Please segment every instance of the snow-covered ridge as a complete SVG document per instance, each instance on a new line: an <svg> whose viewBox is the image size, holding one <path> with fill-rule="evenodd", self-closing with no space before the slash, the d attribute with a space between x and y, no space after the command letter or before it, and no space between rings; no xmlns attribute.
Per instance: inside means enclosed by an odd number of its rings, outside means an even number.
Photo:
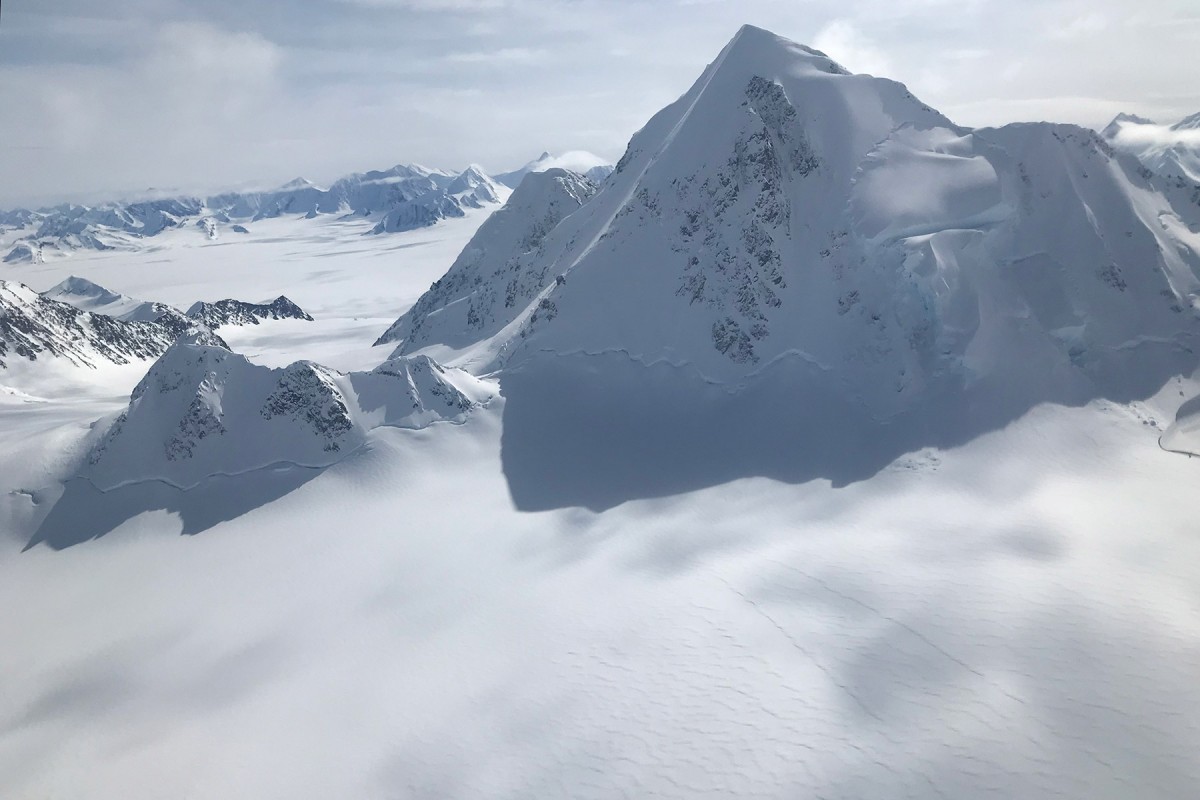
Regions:
<svg viewBox="0 0 1200 800"><path fill-rule="evenodd" d="M580 174L598 185L613 172L614 166L601 157L586 151L570 151L557 156L546 151L519 169L509 172L496 174L495 180L513 189L517 188L527 174L555 169L561 169Z"/></svg>
<svg viewBox="0 0 1200 800"><path fill-rule="evenodd" d="M210 336L182 337L157 360L131 394L129 406L109 426L93 446L82 475L103 490L138 481L156 480L180 487L193 486L213 475L232 475L277 464L322 467L338 461L362 445L371 429L382 426L418 429L437 421L463 422L471 411L494 394L487 384L459 370L444 368L426 358L394 359L369 372L341 373L305 360L277 370L252 363Z"/></svg>
<svg viewBox="0 0 1200 800"><path fill-rule="evenodd" d="M882 420L931 403L933 396L995 391L1017 406L1049 397L1085 397L1098 386L1149 385L1182 366L1197 330L1195 306L1200 286L1200 206L1189 192L1160 180L1083 127L1039 123L973 131L955 125L893 80L848 73L824 54L746 26L682 98L656 115L633 138L616 171L592 198L557 223L530 255L522 244L487 247L488 264L517 266L470 275L459 263L383 337L402 341L398 353L426 352L481 373L548 355L619 353L636 363L688 365L704 380L734 386L791 358L817 367L809 378ZM512 307L487 305L488 297L513 298ZM474 325L483 305L489 321Z"/></svg>
<svg viewBox="0 0 1200 800"><path fill-rule="evenodd" d="M20 283L0 280L0 368L8 367L13 359L36 361L42 358L57 358L79 367L95 367L104 362L124 364L159 356L183 330L175 326L149 321L130 321L81 310L72 305L44 297Z"/></svg>
<svg viewBox="0 0 1200 800"><path fill-rule="evenodd" d="M81 310L105 315L126 321L157 321L165 314L180 313L162 302L141 300L110 290L85 278L77 276L70 276L51 288L41 292L42 296L50 300L69 304Z"/></svg>
<svg viewBox="0 0 1200 800"><path fill-rule="evenodd" d="M541 256L541 243L563 218L576 211L595 194L596 185L584 176L555 168L527 174L503 208L495 212L480 228L444 276L411 309L378 338L376 344L402 342L396 354L410 353L437 342L452 348L495 333L510 322L547 283L547 267Z"/></svg>
<svg viewBox="0 0 1200 800"><path fill-rule="evenodd" d="M502 203L509 191L474 165L459 174L412 165L398 165L389 169L345 176L324 189L300 177L270 191L228 193L206 197L181 197L129 203L109 203L94 207L68 204L33 211L24 209L0 213L0 232L8 231L12 245L4 261L37 263L55 255L80 248L102 250L140 247L144 240L168 230L191 226L208 239L219 239L223 231L246 232L255 221L288 215L309 218L326 215L379 218L373 233L397 232L433 225L443 219L464 216L465 210Z"/></svg>

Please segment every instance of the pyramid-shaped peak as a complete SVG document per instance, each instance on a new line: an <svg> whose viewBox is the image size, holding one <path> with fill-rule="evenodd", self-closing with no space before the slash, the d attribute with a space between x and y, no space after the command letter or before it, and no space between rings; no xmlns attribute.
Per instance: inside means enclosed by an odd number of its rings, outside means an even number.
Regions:
<svg viewBox="0 0 1200 800"><path fill-rule="evenodd" d="M851 74L847 70L824 53L776 34L770 31L747 23L741 27L722 51L717 61L718 65L728 65L734 68L753 65L759 68L772 67L779 69L795 69L802 64L830 74Z"/></svg>
<svg viewBox="0 0 1200 800"><path fill-rule="evenodd" d="M62 294L89 295L116 294L92 281L82 277L73 275L68 277L48 290L43 294Z"/></svg>

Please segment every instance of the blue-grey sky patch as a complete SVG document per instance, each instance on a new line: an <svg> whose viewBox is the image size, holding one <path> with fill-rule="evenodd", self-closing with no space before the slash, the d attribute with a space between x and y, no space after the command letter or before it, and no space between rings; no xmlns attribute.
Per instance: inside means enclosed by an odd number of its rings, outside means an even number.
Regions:
<svg viewBox="0 0 1200 800"><path fill-rule="evenodd" d="M411 161L454 169L476 161L494 172L512 168L546 150L587 149L616 160L629 137L652 113L682 93L742 23L750 22L827 51L850 69L889 75L963 125L989 125L1024 119L1048 119L1100 126L1120 110L1170 123L1200 108L1200 18L1192 0L802 0L213 0L202 4L177 0L55 0L4 0L0 25L0 206L134 193L150 187L191 191L280 182L299 175L323 182L343 173Z"/></svg>

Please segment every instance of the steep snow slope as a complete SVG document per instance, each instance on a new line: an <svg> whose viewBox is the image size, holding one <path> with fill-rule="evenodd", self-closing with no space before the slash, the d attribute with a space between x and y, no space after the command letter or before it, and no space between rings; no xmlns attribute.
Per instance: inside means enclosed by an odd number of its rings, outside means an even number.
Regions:
<svg viewBox="0 0 1200 800"><path fill-rule="evenodd" d="M1188 181L1192 184L1200 184L1200 113L1190 116L1170 126L1159 125L1148 119L1134 115L1120 114L1102 131L1102 135L1114 148L1134 155L1156 174Z"/></svg>
<svg viewBox="0 0 1200 800"><path fill-rule="evenodd" d="M594 195L597 187L583 176L556 168L527 174L505 205L483 224L444 276L410 310L379 337L376 344L402 342L396 353L405 354L435 343L453 349L492 335L514 318L545 285L548 278L541 248L543 240L560 222Z"/></svg>
<svg viewBox="0 0 1200 800"><path fill-rule="evenodd" d="M613 170L613 166L601 157L586 151L570 151L561 155L554 155L545 151L537 158L518 169L511 172L497 174L495 177L497 181L513 189L517 188L527 174L555 169L561 169L581 174L597 184L603 181Z"/></svg>
<svg viewBox="0 0 1200 800"><path fill-rule="evenodd" d="M372 372L343 374L306 360L278 369L255 365L210 335L181 338L159 358L132 392L128 408L115 419L91 451L82 476L103 491L132 482L158 480L179 487L192 487L213 476L234 475L281 464L313 468L331 465L362 445L369 429L384 426L418 429L436 421L462 422L471 410L492 395L484 383L458 370L447 370L426 358L389 360Z"/></svg>
<svg viewBox="0 0 1200 800"><path fill-rule="evenodd" d="M797 356L733 364L749 374L720 382L686 362L644 365L619 351L587 356L531 349L557 297L535 298L506 334L505 394L458 425L367 429L354 453L320 469L275 464L179 489L163 481L179 468L165 453L195 401L251 440L276 424L272 448L320 445L307 417L260 413L286 373L265 368L368 341L452 260L484 212L472 209L464 219L393 237L362 237L366 222L263 218L234 243L172 228L158 254L85 253L71 269L138 295L183 304L201 296L263 296L283 286L319 319L230 329L253 346L248 368L185 368L182 387L114 406L106 395L0 396L0 574L0 791L13 797L194 798L741 798L857 800L1189 798L1200 780L1199 545L1189 504L1200 462L1163 451L1154 440L1167 419L1188 419L1196 381L1175 378L1146 402L1038 405L1009 424L934 448L911 417L895 419L913 445L848 486L828 466L859 457L889 435L839 381L894 368L887 348L823 368ZM893 305L896 266L933 279L931 339L952 351L924 375L994 375L1004 357L1018 377L1067 360L1050 382L1098 382L1125 369L1111 360L1154 353L1141 343L1106 348L1133 327L1172 333L1190 269L1188 193L1165 194L1152 179L1130 188L1102 149L1074 128L1041 127L969 132L934 124L888 134L856 164L839 212L852 241L819 262L871 296L846 299L846 318L879 301L883 345L924 306ZM435 376L414 358L368 381L323 370L362 429L414 412L410 387ZM91 421L123 406L139 432L119 462L92 464L104 490L78 475L103 427ZM655 249L616 277L636 276L622 321L639 340L640 314L671 309L636 293L658 289L654 270L681 273ZM716 231L739 258L750 252L729 237L762 194L744 179L723 228L703 219L694 239ZM591 256L547 272L547 288L565 295L588 270ZM67 275L54 263L0 267L46 287ZM1139 307L1163 275L1182 287L1138 319L1120 297ZM1026 237L1046 258L993 265L988 259ZM193 437L193 460L219 456L232 430ZM931 403L930 429L952 425L954 408ZM1160 234L1164 260L1130 266ZM1129 205L1157 228L1121 228ZM682 220L663 210L663 233L683 237ZM636 210L609 225L610 239L627 234ZM765 305L771 337L793 330ZM589 493L603 513L562 506ZM713 347L707 337L680 350L686 359ZM522 343L519 330L539 307L546 311ZM563 469L562 444L588 457ZM606 189L554 229L577 223ZM859 336L862 318L826 336ZM454 408L454 393L428 401L426 408ZM866 386L877 409L890 386ZM793 473L762 470L764 453ZM639 254L621 247L596 265ZM620 344L616 322L596 329Z"/></svg>
<svg viewBox="0 0 1200 800"><path fill-rule="evenodd" d="M0 368L11 367L14 360L36 361L40 358L57 358L79 367L96 367L101 361L123 364L159 356L176 337L177 333L167 326L141 321L129 322L83 311L73 306L45 298L20 283L0 280Z"/></svg>

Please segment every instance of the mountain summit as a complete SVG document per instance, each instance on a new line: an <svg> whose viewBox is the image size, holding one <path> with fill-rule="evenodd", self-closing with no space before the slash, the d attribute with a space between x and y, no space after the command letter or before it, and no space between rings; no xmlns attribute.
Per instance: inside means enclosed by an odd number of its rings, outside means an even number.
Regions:
<svg viewBox="0 0 1200 800"><path fill-rule="evenodd" d="M436 284L387 334L401 354L428 353L478 373L503 370L509 455L520 456L522 418L545 447L546 416L586 405L614 426L655 417L647 398L671 409L664 430L708 430L739 414L733 396L769 423L741 439L828 451L835 430L861 463L808 462L817 474L847 478L924 444L945 444L1003 423L1040 401L1081 402L1096 396L1143 396L1192 363L1200 269L1200 210L1183 190L1166 186L1088 129L1041 123L972 130L957 126L892 80L850 73L820 52L746 25L682 97L658 113L632 138L615 171L594 196L561 220L531 251L519 240L506 253L487 247L489 261L512 266L474 276L468 284ZM473 308L473 336L441 323ZM621 438L610 434L604 443L574 439L578 447L604 448ZM558 478L539 469L529 484ZM804 413L781 400L808 404ZM553 443L573 441L565 431Z"/></svg>

